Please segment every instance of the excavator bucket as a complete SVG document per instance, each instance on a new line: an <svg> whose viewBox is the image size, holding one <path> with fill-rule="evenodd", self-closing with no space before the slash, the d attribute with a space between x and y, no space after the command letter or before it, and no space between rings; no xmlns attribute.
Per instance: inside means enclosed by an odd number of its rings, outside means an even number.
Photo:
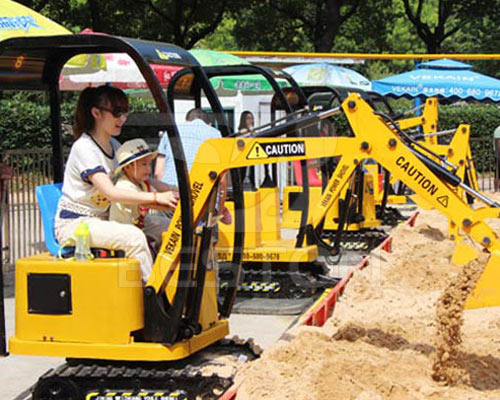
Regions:
<svg viewBox="0 0 500 400"><path fill-rule="evenodd" d="M460 266L464 265L477 258L478 254L476 250L463 242L464 241L459 241L454 250L451 261L455 265Z"/></svg>
<svg viewBox="0 0 500 400"><path fill-rule="evenodd" d="M482 274L477 283L475 288L470 295L466 302L465 309L500 306L500 252L495 250L491 254Z"/></svg>

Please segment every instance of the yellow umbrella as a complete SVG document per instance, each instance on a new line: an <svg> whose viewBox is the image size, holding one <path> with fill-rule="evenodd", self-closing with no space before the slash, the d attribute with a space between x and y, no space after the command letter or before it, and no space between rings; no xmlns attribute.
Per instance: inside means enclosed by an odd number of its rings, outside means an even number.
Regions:
<svg viewBox="0 0 500 400"><path fill-rule="evenodd" d="M0 0L0 41L15 37L40 36L69 35L73 33L64 27L23 5L11 0ZM106 65L104 57L97 55L79 55L69 60L65 67L67 73L83 73L94 72L100 69L105 69Z"/></svg>
<svg viewBox="0 0 500 400"><path fill-rule="evenodd" d="M73 34L62 26L25 6L10 0L2 0L0 3L0 40L4 40L13 37L36 36Z"/></svg>

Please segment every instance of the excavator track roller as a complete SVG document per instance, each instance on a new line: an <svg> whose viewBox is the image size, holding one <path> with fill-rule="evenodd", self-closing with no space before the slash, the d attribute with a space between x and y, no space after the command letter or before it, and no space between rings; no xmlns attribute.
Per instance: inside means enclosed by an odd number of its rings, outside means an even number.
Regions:
<svg viewBox="0 0 500 400"><path fill-rule="evenodd" d="M135 400L139 399L158 400L216 400L233 384L234 370L229 374L216 358L231 358L231 364L244 363L258 358L263 350L251 340L244 341L236 337L230 339L224 339L184 360L177 362L131 362L98 360L68 359L66 363L45 373L39 380L33 390L33 400Z"/></svg>

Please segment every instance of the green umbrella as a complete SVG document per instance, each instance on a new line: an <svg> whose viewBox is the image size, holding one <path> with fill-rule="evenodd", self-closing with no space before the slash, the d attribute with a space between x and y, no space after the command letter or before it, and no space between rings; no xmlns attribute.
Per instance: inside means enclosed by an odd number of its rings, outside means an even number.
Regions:
<svg viewBox="0 0 500 400"><path fill-rule="evenodd" d="M272 87L265 77L261 75L256 74L254 75L248 75L216 77L210 79L211 84L219 94L222 92L230 92L241 91L250 92L273 91ZM246 65L252 64L245 59L233 55L212 50L198 49L194 49L189 51L202 66ZM284 79L277 82L282 87L289 85Z"/></svg>
<svg viewBox="0 0 500 400"><path fill-rule="evenodd" d="M189 51L197 60L202 66L210 66L233 65L248 65L251 63L243 58L226 53L224 53L212 50L200 49L194 49Z"/></svg>

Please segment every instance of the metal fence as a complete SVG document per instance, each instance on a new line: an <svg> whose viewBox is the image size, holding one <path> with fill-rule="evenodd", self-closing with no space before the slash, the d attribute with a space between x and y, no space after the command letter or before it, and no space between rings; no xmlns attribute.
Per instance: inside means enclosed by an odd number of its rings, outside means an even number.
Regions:
<svg viewBox="0 0 500 400"><path fill-rule="evenodd" d="M496 170L497 157L494 145L494 141L493 138L483 137L477 138L470 138L470 144L472 156L477 172L479 189L486 192L491 191L495 191L495 174L498 173Z"/></svg>
<svg viewBox="0 0 500 400"><path fill-rule="evenodd" d="M44 238L40 213L35 196L35 187L41 185L53 182L52 159L51 149L34 149L32 150L9 150L4 153L3 161L13 168L14 176L8 183L6 205L3 217L3 229L4 247L2 252L3 264L8 269L12 269L16 259L45 251Z"/></svg>

